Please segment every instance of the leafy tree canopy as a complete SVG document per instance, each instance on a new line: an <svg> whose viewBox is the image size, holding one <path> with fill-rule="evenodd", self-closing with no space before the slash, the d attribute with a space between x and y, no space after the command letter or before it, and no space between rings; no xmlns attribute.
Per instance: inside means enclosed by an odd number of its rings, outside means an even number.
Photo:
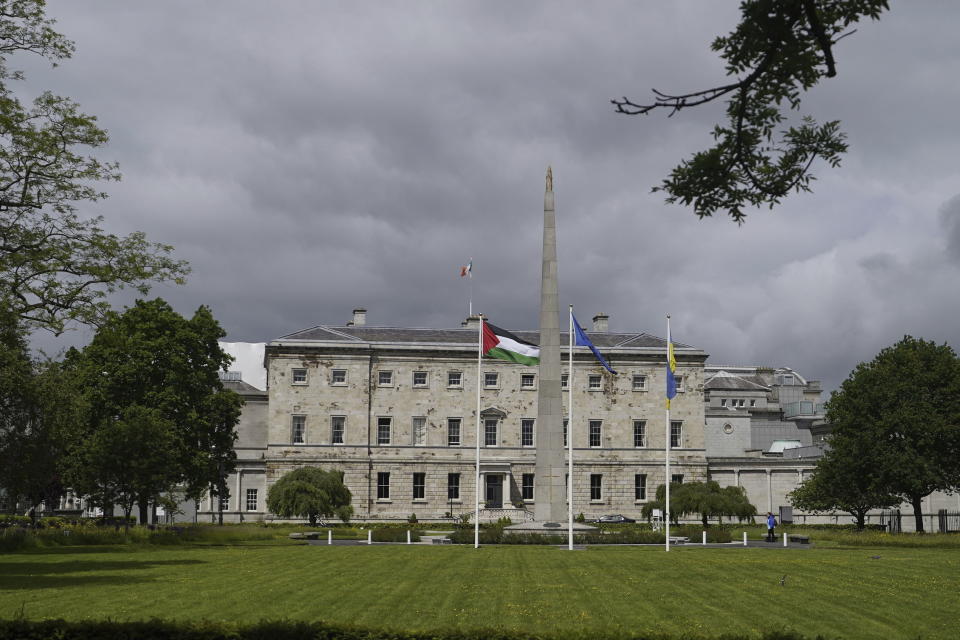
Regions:
<svg viewBox="0 0 960 640"><path fill-rule="evenodd" d="M756 509L748 500L745 491L742 487L730 486L721 488L715 480L706 482L674 483L670 485L671 496L670 509L672 519L675 523L680 517L695 513L700 515L703 526L707 527L709 518L714 517L721 521L723 516L736 517L741 520L751 518L757 513ZM644 504L642 511L643 516L650 519L654 509L665 510L666 486L660 485L656 492L655 500Z"/></svg>
<svg viewBox="0 0 960 640"><path fill-rule="evenodd" d="M352 516L353 510L351 505L352 495L348 488L343 484L343 473L335 470L325 471L315 467L304 467L290 472L281 477L268 491L267 506L270 511L281 517L288 518L308 518L310 525L316 525L318 517L331 517L335 515L345 522Z"/></svg>
<svg viewBox="0 0 960 640"><path fill-rule="evenodd" d="M186 263L170 258L170 246L148 242L142 232L123 237L104 232L101 218L82 218L77 212L77 203L97 201L107 196L96 184L120 179L117 164L99 161L90 151L107 143L107 133L97 125L96 117L83 113L72 100L44 91L27 106L10 90L9 82L23 80L24 74L10 67L10 56L24 53L42 56L55 65L73 54L74 44L52 29L54 21L46 18L44 0L0 0L0 301L31 326L61 332L68 321L95 322L110 308L105 295L120 288L133 287L145 295L152 281L170 280L181 283L188 271Z"/></svg>
<svg viewBox="0 0 960 640"><path fill-rule="evenodd" d="M921 499L937 490L951 491L960 487L960 361L950 346L906 336L896 344L881 351L871 362L859 364L826 404L826 418L834 428L829 441L833 455L848 462L858 457L870 463L862 472L867 475L864 485L872 491L897 495L913 505L917 530L922 532Z"/></svg>
<svg viewBox="0 0 960 640"><path fill-rule="evenodd" d="M833 51L835 43L853 32L850 27L863 18L877 19L888 7L888 0L745 0L740 5L741 21L730 35L713 40L712 47L726 63L730 83L686 94L669 94L654 89L653 102L639 103L625 97L612 100L618 113L631 115L646 114L656 109L667 109L671 115L688 108L726 98L726 123L714 126L715 145L678 165L655 191L665 191L667 202L691 206L700 218L724 211L740 224L745 220L745 207L777 204L792 191L809 191L812 179L811 166L819 157L835 168L848 146L836 120L819 125L807 115L793 125L785 110L799 110L802 94L824 78L832 78L838 74Z"/></svg>

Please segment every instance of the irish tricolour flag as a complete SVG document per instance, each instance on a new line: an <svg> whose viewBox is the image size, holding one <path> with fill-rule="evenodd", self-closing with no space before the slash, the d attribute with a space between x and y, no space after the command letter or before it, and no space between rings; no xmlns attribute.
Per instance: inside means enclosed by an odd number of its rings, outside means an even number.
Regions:
<svg viewBox="0 0 960 640"><path fill-rule="evenodd" d="M534 345L520 339L514 335L483 320L483 343L482 347L485 355L492 358L496 358L530 366L538 365L539 361L539 348Z"/></svg>

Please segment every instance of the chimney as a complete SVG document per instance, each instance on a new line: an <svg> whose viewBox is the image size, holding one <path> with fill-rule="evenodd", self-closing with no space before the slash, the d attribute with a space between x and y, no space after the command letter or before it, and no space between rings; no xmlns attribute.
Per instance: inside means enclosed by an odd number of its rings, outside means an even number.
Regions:
<svg viewBox="0 0 960 640"><path fill-rule="evenodd" d="M593 317L593 332L608 332L608 322L609 316L601 312Z"/></svg>
<svg viewBox="0 0 960 640"><path fill-rule="evenodd" d="M480 322L480 315L471 315L466 318L466 320L461 323L461 327L469 328L478 329Z"/></svg>
<svg viewBox="0 0 960 640"><path fill-rule="evenodd" d="M351 325L354 326L362 326L366 324L366 316L367 310L363 308L358 308L353 310L353 319Z"/></svg>

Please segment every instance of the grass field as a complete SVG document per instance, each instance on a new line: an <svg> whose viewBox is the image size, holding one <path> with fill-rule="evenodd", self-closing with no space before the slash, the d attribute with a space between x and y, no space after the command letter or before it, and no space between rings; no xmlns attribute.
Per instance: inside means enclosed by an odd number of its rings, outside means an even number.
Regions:
<svg viewBox="0 0 960 640"><path fill-rule="evenodd" d="M700 549L676 548L667 555L661 548L633 547L599 548L577 551L539 547L363 546L311 546L264 541L223 546L185 545L170 547L64 547L0 555L0 617L137 620L154 618L254 622L264 619L315 620L397 629L498 628L540 632L573 632L605 634L656 632L716 635L788 628L812 636L863 638L957 638L960 603L960 550L931 548Z"/></svg>

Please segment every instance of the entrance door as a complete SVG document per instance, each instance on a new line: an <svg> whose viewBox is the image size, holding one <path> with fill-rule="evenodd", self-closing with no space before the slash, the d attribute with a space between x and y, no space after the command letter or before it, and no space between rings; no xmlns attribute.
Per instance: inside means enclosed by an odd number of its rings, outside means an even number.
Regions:
<svg viewBox="0 0 960 640"><path fill-rule="evenodd" d="M486 474L486 504L487 508L503 508L503 476L498 474Z"/></svg>

